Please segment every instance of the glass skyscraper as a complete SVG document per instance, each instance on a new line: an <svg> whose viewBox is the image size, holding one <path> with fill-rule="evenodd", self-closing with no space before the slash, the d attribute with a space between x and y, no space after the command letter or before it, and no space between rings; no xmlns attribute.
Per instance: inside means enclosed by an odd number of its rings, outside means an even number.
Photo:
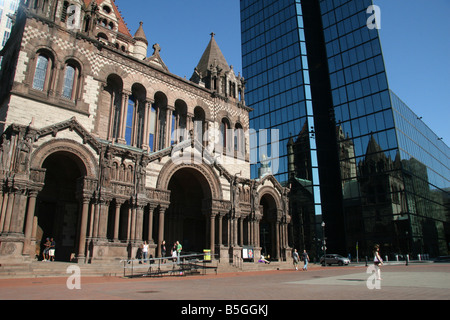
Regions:
<svg viewBox="0 0 450 320"><path fill-rule="evenodd" d="M293 220L291 245L301 249L305 248L318 257L325 246L330 253L369 255L374 244L379 243L386 254L428 254L432 256L447 254L450 235L449 221L450 207L450 150L389 88L378 32L371 0L241 0L241 18L243 74L247 81L246 103L255 110L251 114L251 127L257 132L267 128L272 135L266 143L255 133L252 138L251 151L253 155L252 178L258 178L261 157L267 157L273 173L280 183L291 187L290 208Z"/></svg>

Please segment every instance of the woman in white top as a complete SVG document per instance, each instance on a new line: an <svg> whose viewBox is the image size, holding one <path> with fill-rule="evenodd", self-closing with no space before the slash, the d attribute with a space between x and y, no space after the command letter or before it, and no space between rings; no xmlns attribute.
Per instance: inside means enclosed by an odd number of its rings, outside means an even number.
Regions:
<svg viewBox="0 0 450 320"><path fill-rule="evenodd" d="M142 246L142 256L144 264L145 264L148 256L148 250L149 246L148 245L146 240Z"/></svg>
<svg viewBox="0 0 450 320"><path fill-rule="evenodd" d="M377 277L377 280L383 280L381 279L381 275L380 266L384 265L383 264L383 261L379 253L379 246L377 243L374 248L374 261L375 269Z"/></svg>

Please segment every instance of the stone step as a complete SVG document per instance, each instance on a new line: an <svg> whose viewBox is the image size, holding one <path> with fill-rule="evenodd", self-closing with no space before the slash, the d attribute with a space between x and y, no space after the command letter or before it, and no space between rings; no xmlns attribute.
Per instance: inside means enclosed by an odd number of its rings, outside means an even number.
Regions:
<svg viewBox="0 0 450 320"><path fill-rule="evenodd" d="M72 266L76 266L80 268L81 275L86 276L116 276L120 277L133 275L144 274L148 271L151 265L154 271L159 267L154 264L132 264L126 265L125 271L123 263L107 263L81 264L61 262L49 262L35 261L27 264L13 265L4 265L0 266L0 279L15 278L59 277L68 277L73 273L68 268ZM253 262L244 262L240 268L227 263L218 263L214 261L205 265L208 266L217 266L217 273L241 272L252 271L264 271L291 268L293 265L286 262L272 262L268 264ZM170 271L173 269L173 264L168 263L160 266L161 270ZM198 269L198 273L214 274L216 270L209 268L205 270Z"/></svg>
<svg viewBox="0 0 450 320"><path fill-rule="evenodd" d="M87 276L119 276L123 275L123 267L119 264L81 264L58 262L33 262L22 265L4 265L0 266L0 278L4 279L7 278L52 277L67 277L74 273L68 267L74 266L78 266L82 275Z"/></svg>

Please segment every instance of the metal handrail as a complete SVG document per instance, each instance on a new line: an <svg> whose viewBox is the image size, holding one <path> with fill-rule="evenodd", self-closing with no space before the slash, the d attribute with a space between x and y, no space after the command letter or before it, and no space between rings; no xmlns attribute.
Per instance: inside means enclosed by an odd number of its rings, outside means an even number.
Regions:
<svg viewBox="0 0 450 320"><path fill-rule="evenodd" d="M176 258L171 256L169 257L148 258L144 259L121 259L119 263L123 263L124 277L126 276L126 269L131 269L131 276L133 276L134 269L139 269L148 268L149 266L141 263L144 262L149 262L151 268L152 265L156 266L159 273L162 266L173 266L172 270L177 265L184 264L186 260L190 261L190 258L205 256L204 252L199 254L193 254L181 255L176 257L177 261L172 261ZM173 260L167 263L168 262L161 263L165 260ZM138 262L139 265L135 266L135 262ZM205 262L205 260L202 261Z"/></svg>

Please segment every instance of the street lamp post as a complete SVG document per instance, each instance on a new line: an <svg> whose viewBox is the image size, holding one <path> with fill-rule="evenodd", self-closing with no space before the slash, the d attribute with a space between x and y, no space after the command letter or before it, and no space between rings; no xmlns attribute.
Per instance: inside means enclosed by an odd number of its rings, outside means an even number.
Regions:
<svg viewBox="0 0 450 320"><path fill-rule="evenodd" d="M323 243L324 259L324 266L326 266L326 247L325 230L325 223L326 222L322 221L322 224L321 224L323 232L322 236L323 238Z"/></svg>

